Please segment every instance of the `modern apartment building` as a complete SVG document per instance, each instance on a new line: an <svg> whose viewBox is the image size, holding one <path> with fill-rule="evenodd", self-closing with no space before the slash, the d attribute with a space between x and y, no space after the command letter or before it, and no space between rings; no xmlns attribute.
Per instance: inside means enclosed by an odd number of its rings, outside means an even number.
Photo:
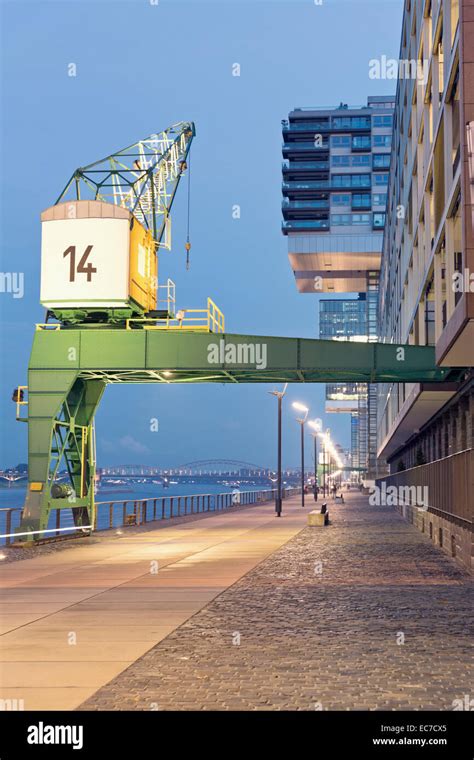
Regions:
<svg viewBox="0 0 474 760"><path fill-rule="evenodd" d="M307 293L366 292L371 274L379 272L385 216L393 120L393 97L369 97L367 107L351 108L343 104L335 109L307 108L294 109L282 124L283 140L283 233L288 236L288 254L299 292Z"/></svg>
<svg viewBox="0 0 474 760"><path fill-rule="evenodd" d="M394 100L393 96L368 97L367 106L351 107L341 103L338 108L295 108L282 123L283 141L283 233L288 237L288 253L299 293L359 293L359 299L321 301L320 337L357 340L377 340L377 311L379 274L387 198L388 174L390 159ZM360 384L349 387L336 384L327 387L327 411L349 412L351 416L353 466L367 467L367 471L375 472L377 402L375 388ZM358 329L353 333L354 319Z"/></svg>
<svg viewBox="0 0 474 760"><path fill-rule="evenodd" d="M472 516L474 501L474 379L472 369L474 362L474 276L474 265L472 139L474 135L474 6L472 0L406 0L403 19L400 61L417 61L418 76L398 78L387 212L380 281L379 321L381 341L435 346L438 364L463 368L461 385L408 384L379 387L378 428L378 455L387 458L392 475L388 480L395 485L427 487L427 506L410 497L402 508L408 518L465 567L471 567L472 545Z"/></svg>

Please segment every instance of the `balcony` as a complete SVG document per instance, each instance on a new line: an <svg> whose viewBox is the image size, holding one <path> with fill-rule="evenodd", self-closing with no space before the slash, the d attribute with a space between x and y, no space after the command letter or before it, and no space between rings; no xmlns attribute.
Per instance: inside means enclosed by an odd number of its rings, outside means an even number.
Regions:
<svg viewBox="0 0 474 760"><path fill-rule="evenodd" d="M316 190L330 190L330 179L325 180L303 181L296 181L284 182L282 185L283 194L287 194L291 192L313 192Z"/></svg>
<svg viewBox="0 0 474 760"><path fill-rule="evenodd" d="M310 121L296 124L295 123L287 124L282 125L282 132L285 134L295 132L322 131L329 131L331 128L329 122L311 122Z"/></svg>
<svg viewBox="0 0 474 760"><path fill-rule="evenodd" d="M301 143L296 143L287 143L283 144L282 149L283 154L285 155L290 152L295 153L304 153L325 151L329 150L329 144L327 141L320 146L316 146L313 142Z"/></svg>
<svg viewBox="0 0 474 760"><path fill-rule="evenodd" d="M316 200L298 201L294 201L284 200L282 203L282 210L292 210L317 209L328 210L330 206L329 200Z"/></svg>
<svg viewBox="0 0 474 760"><path fill-rule="evenodd" d="M327 191L332 190L340 191L344 193L356 190L369 190L371 186L371 179L370 174L364 175L352 175L348 174L343 176L339 175L335 177L320 180L296 181L288 181L282 183L282 191L284 195L297 192L311 192L317 190Z"/></svg>
<svg viewBox="0 0 474 760"><path fill-rule="evenodd" d="M330 228L329 220L293 220L291 221L286 221L282 222L282 230L284 234L293 231L328 231Z"/></svg>
<svg viewBox="0 0 474 760"><path fill-rule="evenodd" d="M289 164L286 162L282 162L282 169L284 173L311 171L329 170L329 161L302 161Z"/></svg>

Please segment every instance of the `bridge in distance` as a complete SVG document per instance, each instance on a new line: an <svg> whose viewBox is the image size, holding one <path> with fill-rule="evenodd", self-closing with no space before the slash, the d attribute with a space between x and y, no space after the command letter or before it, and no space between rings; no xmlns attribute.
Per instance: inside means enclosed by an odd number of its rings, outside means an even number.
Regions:
<svg viewBox="0 0 474 760"><path fill-rule="evenodd" d="M212 482L221 482L225 480L236 480L240 482L259 483L272 483L276 481L277 475L275 471L270 468L246 462L235 460L217 459L219 460L201 460L182 464L175 467L167 468L145 465L120 465L98 468L97 473L97 480L104 481L113 479L128 480L144 480L164 482L174 481L179 483ZM300 476L300 471L296 469L289 469L282 474L287 481L299 480Z"/></svg>

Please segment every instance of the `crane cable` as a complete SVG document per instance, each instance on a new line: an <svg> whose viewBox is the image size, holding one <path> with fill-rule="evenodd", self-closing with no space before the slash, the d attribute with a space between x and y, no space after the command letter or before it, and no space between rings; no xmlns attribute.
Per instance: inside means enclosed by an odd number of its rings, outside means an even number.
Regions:
<svg viewBox="0 0 474 760"><path fill-rule="evenodd" d="M191 160L189 155L188 172L188 180L187 203L187 236L185 245L186 255L186 270L189 270L190 266L190 252L191 246L190 239L190 189L191 167Z"/></svg>

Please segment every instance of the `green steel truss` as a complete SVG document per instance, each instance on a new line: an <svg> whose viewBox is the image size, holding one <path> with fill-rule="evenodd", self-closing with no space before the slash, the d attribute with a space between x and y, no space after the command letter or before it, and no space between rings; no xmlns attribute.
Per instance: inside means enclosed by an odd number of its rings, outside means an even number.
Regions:
<svg viewBox="0 0 474 760"><path fill-rule="evenodd" d="M141 223L152 232L157 247L170 248L170 237L167 233L170 212L177 190L181 176L187 168L187 160L192 141L195 135L195 126L193 122L180 122L159 133L154 134L89 165L76 169L57 200L56 204L70 200L99 200L128 208Z"/></svg>
<svg viewBox="0 0 474 760"><path fill-rule="evenodd" d="M47 527L51 508L72 508L76 526L91 526L94 521L94 476L95 468L92 427L95 413L106 385L110 383L190 383L205 382L228 383L317 383L338 382L391 383L396 382L448 383L457 381L463 371L436 366L434 348L370 343L354 343L292 338L137 329L72 329L42 329L35 332L28 374L28 451L29 483L20 533L36 531L31 538L37 538ZM68 479L59 496L56 478L60 466L67 471Z"/></svg>

